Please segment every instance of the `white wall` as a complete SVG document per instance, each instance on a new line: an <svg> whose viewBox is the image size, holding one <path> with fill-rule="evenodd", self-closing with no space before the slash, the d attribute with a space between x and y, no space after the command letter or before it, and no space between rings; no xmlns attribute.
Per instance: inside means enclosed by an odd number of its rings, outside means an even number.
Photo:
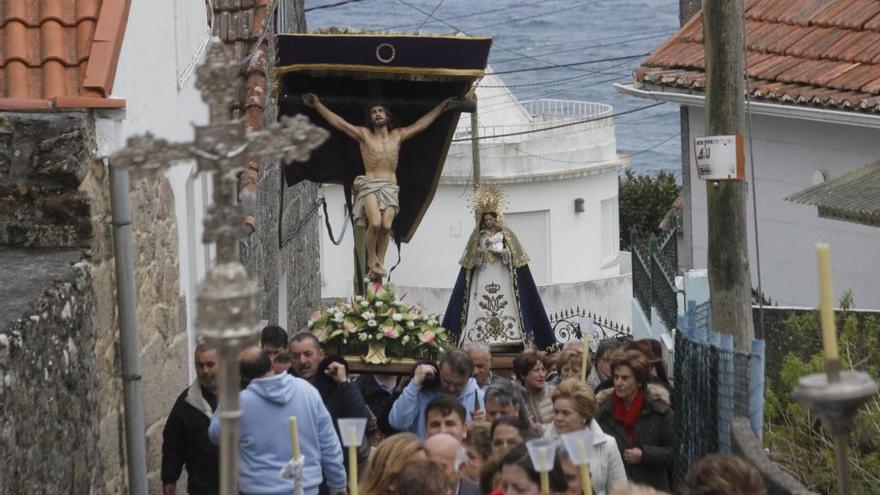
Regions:
<svg viewBox="0 0 880 495"><path fill-rule="evenodd" d="M619 271L617 264L603 269L601 262L601 225L600 201L617 196L617 171L613 169L600 174L568 180L506 184L509 203L508 212L549 211L549 246L550 269L547 284L572 283L618 275ZM399 285L419 287L452 288L458 273L458 262L475 223L467 204L468 186L441 184L412 241L403 245L401 265L392 273L392 282ZM352 290L353 263L350 227L342 246L332 246L326 233L322 234L322 269L323 297L340 297L349 295ZM341 186L326 186L329 215L337 236L343 220L344 199ZM398 259L393 244L386 256L386 267L390 269ZM585 212L574 213L574 198L585 198ZM537 240L522 237L523 245Z"/></svg>
<svg viewBox="0 0 880 495"><path fill-rule="evenodd" d="M122 146L127 137L149 131L156 136L173 141L190 141L193 137L193 124L205 125L208 119L207 107L194 87L194 67L202 60L209 33L204 2L188 0L136 1L132 3L117 70L112 96L126 99L125 116L118 130ZM205 275L213 252L201 243L203 211L210 197L209 179L194 177L194 163L182 163L168 171L167 176L174 192L178 232L180 280L181 295L186 298L188 335L190 347L194 336L195 292L197 283Z"/></svg>
<svg viewBox="0 0 880 495"><path fill-rule="evenodd" d="M836 125L785 118L753 115L752 119L758 208L760 246L763 292L778 304L814 307L818 301L815 243L821 241L831 243L835 298L839 298L846 289L853 289L857 308L880 308L880 229L841 221L819 218L815 207L784 201L783 198L811 186L814 172L818 170L826 171L829 181L875 160L880 154L880 130L862 127ZM698 179L692 162L693 230L694 268L705 268L708 248L707 229L706 185ZM748 229L753 285L757 285L751 191L748 192ZM691 112L690 127L691 136L704 136L704 114L700 107Z"/></svg>

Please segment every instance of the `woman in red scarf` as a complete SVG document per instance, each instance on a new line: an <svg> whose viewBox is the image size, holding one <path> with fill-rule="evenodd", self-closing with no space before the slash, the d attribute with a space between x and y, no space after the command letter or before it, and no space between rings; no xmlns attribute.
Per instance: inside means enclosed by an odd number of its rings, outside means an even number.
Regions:
<svg viewBox="0 0 880 495"><path fill-rule="evenodd" d="M677 444L673 415L668 390L662 386L650 383L654 357L635 350L620 350L611 355L610 369L614 387L598 393L599 408L596 419L604 432L615 437L623 459L627 476L631 482L645 484L660 490L671 491L668 472L673 466Z"/></svg>

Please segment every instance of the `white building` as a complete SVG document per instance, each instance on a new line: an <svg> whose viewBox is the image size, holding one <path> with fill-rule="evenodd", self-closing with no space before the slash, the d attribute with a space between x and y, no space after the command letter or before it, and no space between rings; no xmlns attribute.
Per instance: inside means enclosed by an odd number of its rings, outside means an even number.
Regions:
<svg viewBox="0 0 880 495"><path fill-rule="evenodd" d="M754 157L754 177L747 162L748 185L757 195L758 236L763 291L775 304L814 307L819 303L815 242L831 243L835 299L851 288L858 308L880 308L880 232L877 228L818 217L816 208L788 202L785 198L816 184L839 177L880 157L880 116L877 105L880 87L868 83L880 77L875 65L863 64L863 48L857 43L840 52L828 33L815 26L813 16L821 16L821 9L805 1L803 11L795 21L767 18L747 11L748 52L751 102L751 138L746 140L746 158ZM688 107L690 137L705 136L702 16L698 14L635 70L635 83L618 87L623 92L645 98L673 102ZM698 179L692 156L683 167L685 202L683 210L686 250L682 258L692 260L692 268L706 268L708 249L706 183ZM757 264L752 193L748 191L748 233L753 287L757 287ZM771 42L775 28L812 32L809 38L793 36ZM843 29L850 40L867 31L856 28ZM799 48L809 41L815 48L802 52Z"/></svg>
<svg viewBox="0 0 880 495"><path fill-rule="evenodd" d="M619 251L618 204L618 171L629 164L629 158L617 155L612 108L608 105L578 101L542 100L520 103L497 76L486 76L478 89L481 181L499 183L505 187L510 202L504 219L517 235L531 258L530 269L542 292L548 312L579 306L621 323L629 324L629 256ZM410 303L420 302L434 312L443 313L459 269L458 262L475 222L467 204L473 173L470 114L463 114L447 156L444 170L433 201L411 242L402 246L402 261L390 277ZM349 296L352 291L353 261L351 236L347 236L340 247L334 246L326 235L322 239L322 266L323 294L326 298ZM326 186L330 219L338 233L344 217L342 187ZM386 256L386 269L394 265L398 256L392 245Z"/></svg>

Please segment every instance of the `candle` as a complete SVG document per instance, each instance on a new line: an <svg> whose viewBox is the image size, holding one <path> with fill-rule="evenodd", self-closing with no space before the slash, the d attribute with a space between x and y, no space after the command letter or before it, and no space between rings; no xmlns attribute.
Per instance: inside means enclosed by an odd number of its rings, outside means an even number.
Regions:
<svg viewBox="0 0 880 495"><path fill-rule="evenodd" d="M549 475L547 471L540 471L540 476L541 494L549 494ZM542 466L546 465L547 458L548 454L547 447L539 447L538 452Z"/></svg>
<svg viewBox="0 0 880 495"><path fill-rule="evenodd" d="M588 375L587 371L588 365L588 347L585 338L584 341L584 345L582 350L581 365L581 381L585 383Z"/></svg>
<svg viewBox="0 0 880 495"><path fill-rule="evenodd" d="M347 432L350 440L348 448L349 462L349 495L358 495L357 466L357 451L358 445L357 430L355 426L351 426Z"/></svg>
<svg viewBox="0 0 880 495"><path fill-rule="evenodd" d="M833 308L833 297L832 280L830 264L830 248L828 244L822 243L817 243L816 247L819 271L820 293L820 314L822 330L824 356L827 361L837 361L839 358Z"/></svg>
<svg viewBox="0 0 880 495"><path fill-rule="evenodd" d="M298 436L297 418L294 416L289 417L289 423L292 451L294 460L299 459L301 455Z"/></svg>
<svg viewBox="0 0 880 495"><path fill-rule="evenodd" d="M584 463L579 466L583 493L585 495L592 495L591 476L589 467L589 463ZM587 459L586 446L582 439L578 441L579 452L582 459Z"/></svg>

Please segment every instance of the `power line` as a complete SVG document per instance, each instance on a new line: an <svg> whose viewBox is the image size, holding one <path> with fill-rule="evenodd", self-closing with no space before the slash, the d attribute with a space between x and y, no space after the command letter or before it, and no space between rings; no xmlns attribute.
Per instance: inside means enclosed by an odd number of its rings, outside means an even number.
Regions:
<svg viewBox="0 0 880 495"><path fill-rule="evenodd" d="M650 55L650 51L649 53L645 53L614 57L603 58L563 64L556 64L544 66L493 72L485 75L499 75L552 69L573 67L578 66L612 61L629 60Z"/></svg>
<svg viewBox="0 0 880 495"><path fill-rule="evenodd" d="M424 26L427 21L428 23L428 21L444 2L444 0L439 0L439 2L437 3L433 9L418 26L415 30L417 32Z"/></svg>
<svg viewBox="0 0 880 495"><path fill-rule="evenodd" d="M580 51L587 49L593 50L595 49L618 45L655 38L665 37L673 33L665 33L661 34L654 34L641 37L629 38L628 39L584 47L573 48L565 50L541 53L533 55L539 57L551 55L556 55ZM500 64L520 60L522 58L509 58L507 59L495 60L491 62L494 64ZM592 40L588 42L578 43L579 44L585 44L594 43L602 40Z"/></svg>
<svg viewBox="0 0 880 495"><path fill-rule="evenodd" d="M481 136L453 139L452 142L472 141L477 140L492 139L504 137L509 137L534 133L568 127L582 124L605 119L617 117L626 115L656 107L664 104L667 102L660 102L608 115L592 117L587 119L535 129L487 136Z"/></svg>
<svg viewBox="0 0 880 495"><path fill-rule="evenodd" d="M501 25L512 24L520 22L532 21L533 19L574 9L580 7L584 7L594 2L586 2L588 3L576 2L578 3L551 11L524 18L511 19L490 24L469 28L470 31L480 31L492 27L496 27Z"/></svg>
<svg viewBox="0 0 880 495"><path fill-rule="evenodd" d="M364 0L345 0L334 3L322 5L311 7L305 8L303 12L308 12L316 10L333 8L341 6L352 3L360 2Z"/></svg>
<svg viewBox="0 0 880 495"><path fill-rule="evenodd" d="M473 17L480 15L488 14L497 12L514 10L520 8L532 6L541 4L557 0L540 0L540 1L529 3L522 3L513 6L486 10L477 12L471 12L446 18L447 21L452 20ZM416 23L408 23L406 24L402 24L386 27L381 30L376 31L384 31L391 30L403 27L413 26Z"/></svg>
<svg viewBox="0 0 880 495"><path fill-rule="evenodd" d="M547 161L560 163L579 164L587 165L597 163L602 163L602 161L597 161L589 162L552 159L541 155L530 153L519 148L519 145L513 144L516 151L526 155ZM630 154L623 155L624 158L631 158L640 154L652 151L655 149L680 136L680 133L676 133L649 147Z"/></svg>

